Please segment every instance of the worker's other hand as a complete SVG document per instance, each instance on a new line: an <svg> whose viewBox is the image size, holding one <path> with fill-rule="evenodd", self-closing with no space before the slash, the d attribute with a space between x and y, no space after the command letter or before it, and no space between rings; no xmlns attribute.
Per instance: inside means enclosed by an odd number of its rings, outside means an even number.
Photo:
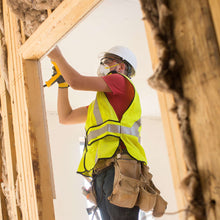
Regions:
<svg viewBox="0 0 220 220"><path fill-rule="evenodd" d="M51 60L52 61L56 62L56 58L57 60L61 55L62 57L62 54L58 46L54 46L56 47L47 55Z"/></svg>

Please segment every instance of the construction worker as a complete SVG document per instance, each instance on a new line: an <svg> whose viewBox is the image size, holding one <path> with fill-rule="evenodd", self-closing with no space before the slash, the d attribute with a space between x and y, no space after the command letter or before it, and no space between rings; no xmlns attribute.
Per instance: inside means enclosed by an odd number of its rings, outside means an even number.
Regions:
<svg viewBox="0 0 220 220"><path fill-rule="evenodd" d="M97 206L99 207L101 213L102 219L106 220L110 219L117 220L133 220L138 219L139 207L135 205L126 204L130 199L125 197L125 206L120 200L120 192L113 195L113 186L115 180L115 170L114 161L122 155L126 157L128 170L132 170L134 166L133 162L138 163L147 164L144 151L139 141L141 136L139 136L141 125L140 126L141 110L139 98L136 90L130 79L135 73L137 64L135 56L128 48L120 46L115 46L103 54L100 60L100 65L98 69L98 77L83 76L67 63L59 48L55 47L48 55L52 62L55 62L65 80L59 80L58 103L58 114L60 123L67 124L85 123L86 133L84 152L77 172L93 179L93 188L95 192ZM88 106L81 107L76 109L71 108L68 97L68 87L78 90L97 91L96 99ZM131 163L131 168L128 167Z"/></svg>

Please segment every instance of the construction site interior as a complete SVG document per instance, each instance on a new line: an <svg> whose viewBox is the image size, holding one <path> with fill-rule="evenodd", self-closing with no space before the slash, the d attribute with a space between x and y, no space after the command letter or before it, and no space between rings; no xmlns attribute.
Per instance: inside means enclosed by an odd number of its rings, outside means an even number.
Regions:
<svg viewBox="0 0 220 220"><path fill-rule="evenodd" d="M168 204L166 212L160 219L165 220L220 220L220 136L220 13L220 0L190 1L164 0L40 0L0 0L0 153L0 220L53 220L92 219L92 215L88 215L86 209L92 206L82 194L81 187L88 183L76 172L84 146L84 124L66 126L59 123L57 111L57 85L44 87L45 82L52 76L52 64L47 55L57 44L68 62L83 75L96 76L99 63L99 54L116 45L122 45L131 49L137 57L138 64L136 76L132 80L140 96L142 111L142 119L141 143L145 150L149 166L154 180ZM72 108L89 105L95 97L95 92L70 90L69 95ZM139 215L142 220L154 219L151 212L141 211Z"/></svg>

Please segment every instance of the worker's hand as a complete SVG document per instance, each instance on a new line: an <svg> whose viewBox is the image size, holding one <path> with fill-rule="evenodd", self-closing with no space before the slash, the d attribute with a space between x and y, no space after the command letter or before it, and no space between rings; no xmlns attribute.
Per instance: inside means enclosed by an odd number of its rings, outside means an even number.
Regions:
<svg viewBox="0 0 220 220"><path fill-rule="evenodd" d="M56 58L57 60L61 55L62 57L62 54L58 46L54 46L56 47L47 55L51 60L52 61L56 62Z"/></svg>

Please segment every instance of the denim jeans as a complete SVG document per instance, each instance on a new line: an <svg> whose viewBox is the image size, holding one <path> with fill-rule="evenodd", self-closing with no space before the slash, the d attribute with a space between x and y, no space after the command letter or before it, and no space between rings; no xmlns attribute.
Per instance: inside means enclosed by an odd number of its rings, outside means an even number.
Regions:
<svg viewBox="0 0 220 220"><path fill-rule="evenodd" d="M139 209L140 208L136 206L132 208L125 208L114 205L109 202L108 198L111 194L113 189L114 175L114 166L110 166L94 177L94 186L97 198L97 202L102 218L102 220L138 220Z"/></svg>

